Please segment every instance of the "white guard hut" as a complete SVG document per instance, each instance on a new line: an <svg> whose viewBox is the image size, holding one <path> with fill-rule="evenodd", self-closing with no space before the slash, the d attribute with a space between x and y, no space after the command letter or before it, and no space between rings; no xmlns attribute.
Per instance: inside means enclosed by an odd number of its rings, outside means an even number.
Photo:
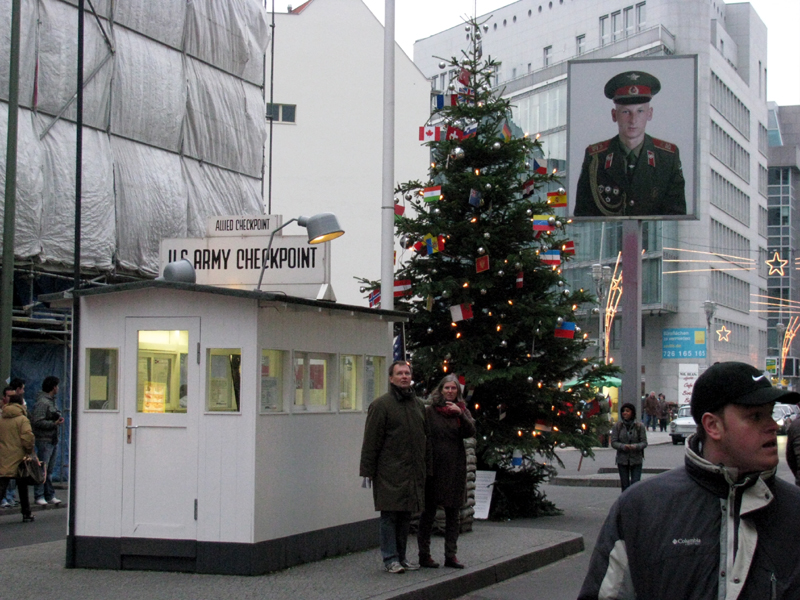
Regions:
<svg viewBox="0 0 800 600"><path fill-rule="evenodd" d="M390 321L405 320L406 314L259 292L166 281L149 281L80 291L80 390L74 478L74 554L77 567L162 570L226 574L258 574L377 545L377 519L370 490L362 488L358 468L367 404L388 388Z"/></svg>

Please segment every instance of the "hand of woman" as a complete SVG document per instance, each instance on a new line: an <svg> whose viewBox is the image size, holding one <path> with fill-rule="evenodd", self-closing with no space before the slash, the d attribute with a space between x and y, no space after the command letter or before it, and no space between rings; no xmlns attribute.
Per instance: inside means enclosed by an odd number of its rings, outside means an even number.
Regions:
<svg viewBox="0 0 800 600"><path fill-rule="evenodd" d="M455 403L450 401L446 401L446 408L447 406L449 412L454 415L461 415L462 411L460 407Z"/></svg>

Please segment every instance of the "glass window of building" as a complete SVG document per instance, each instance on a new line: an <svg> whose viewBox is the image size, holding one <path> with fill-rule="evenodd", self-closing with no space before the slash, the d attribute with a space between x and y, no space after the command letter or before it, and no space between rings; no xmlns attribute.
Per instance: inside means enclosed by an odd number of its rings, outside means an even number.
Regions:
<svg viewBox="0 0 800 600"><path fill-rule="evenodd" d="M623 18L624 32L626 38L634 34L635 30L635 26L634 17L633 6L623 9Z"/></svg>
<svg viewBox="0 0 800 600"><path fill-rule="evenodd" d="M282 116L281 117L282 122L289 122L294 123L296 120L296 105L292 105L284 104L281 109Z"/></svg>
<svg viewBox="0 0 800 600"><path fill-rule="evenodd" d="M646 26L646 1L636 5L636 28L637 32L643 30Z"/></svg>
<svg viewBox="0 0 800 600"><path fill-rule="evenodd" d="M548 46L543 49L543 66L546 67L551 64L552 54L552 46Z"/></svg>
<svg viewBox="0 0 800 600"><path fill-rule="evenodd" d="M285 374L284 370L287 365L287 351L262 349L261 355L260 390L260 409L261 413L272 412L284 412L284 388Z"/></svg>
<svg viewBox="0 0 800 600"><path fill-rule="evenodd" d="M379 356L366 356L364 370L364 395L367 404L387 391L388 379L388 375L386 371L386 361L385 357Z"/></svg>
<svg viewBox="0 0 800 600"><path fill-rule="evenodd" d="M293 364L295 379L295 386L294 409L314 411L329 410L328 383L330 356L326 354L320 354L304 352L295 352Z"/></svg>
<svg viewBox="0 0 800 600"><path fill-rule="evenodd" d="M601 46L608 44L610 40L610 33L609 28L608 15L600 17L599 22L600 38Z"/></svg>
<svg viewBox="0 0 800 600"><path fill-rule="evenodd" d="M137 374L137 412L150 413L173 413L186 412L188 392L187 386L188 364L188 330L139 330L138 335Z"/></svg>
<svg viewBox="0 0 800 600"><path fill-rule="evenodd" d="M361 406L360 362L359 357L354 355L340 355L339 360L339 406L340 410L360 410Z"/></svg>
<svg viewBox="0 0 800 600"><path fill-rule="evenodd" d="M576 55L580 56L585 52L586 48L586 38L585 34L576 37Z"/></svg>
<svg viewBox="0 0 800 600"><path fill-rule="evenodd" d="M117 410L118 382L117 372L118 350L114 348L86 348L86 401L85 408L89 410Z"/></svg>
<svg viewBox="0 0 800 600"><path fill-rule="evenodd" d="M612 41L617 41L622 39L622 18L621 13L618 11L611 14Z"/></svg>
<svg viewBox="0 0 800 600"><path fill-rule="evenodd" d="M207 374L207 404L206 409L210 412L240 412L241 353L241 349L223 348L209 348L207 352L207 360L206 364Z"/></svg>

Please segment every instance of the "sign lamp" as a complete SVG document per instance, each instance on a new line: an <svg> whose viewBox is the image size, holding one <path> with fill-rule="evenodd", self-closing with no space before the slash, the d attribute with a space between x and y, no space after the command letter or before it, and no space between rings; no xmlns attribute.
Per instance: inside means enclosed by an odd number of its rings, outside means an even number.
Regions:
<svg viewBox="0 0 800 600"><path fill-rule="evenodd" d="M340 226L336 217L333 213L320 213L310 217L301 216L288 221L273 231L272 231L266 251L266 256L268 256L276 233L288 225L294 222L307 229L308 239L308 244L319 244L339 237L344 234L344 230ZM264 259L256 291L260 291L266 266L266 261Z"/></svg>

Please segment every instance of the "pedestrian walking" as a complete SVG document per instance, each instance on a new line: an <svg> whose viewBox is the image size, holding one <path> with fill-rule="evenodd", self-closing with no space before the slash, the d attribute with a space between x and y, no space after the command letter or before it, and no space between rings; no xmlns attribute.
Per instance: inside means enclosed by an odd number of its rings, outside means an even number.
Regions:
<svg viewBox="0 0 800 600"><path fill-rule="evenodd" d="M36 439L36 450L39 460L46 465L46 478L43 484L34 486L35 503L39 505L54 504L60 504L61 500L56 497L51 478L52 472L55 466L56 458L55 450L58 443L58 434L59 426L65 421L54 404L60 380L54 376L49 376L44 379L33 410L31 425Z"/></svg>
<svg viewBox="0 0 800 600"><path fill-rule="evenodd" d="M472 437L476 434L475 423L464 401L460 385L455 375L446 375L431 394L431 405L426 407L426 418L428 425L430 447L432 455L432 475L426 478L425 507L420 517L418 534L419 562L421 567L438 568L440 564L432 558L430 549L431 533L438 506L442 506L445 514L445 566L460 569L465 567L457 558L457 543L460 525L460 510L464 503L466 495L467 460L464 439Z"/></svg>
<svg viewBox="0 0 800 600"><path fill-rule="evenodd" d="M786 444L786 459L787 463L795 477L796 484L800 487L800 419L797 418L792 421L787 431Z"/></svg>
<svg viewBox="0 0 800 600"><path fill-rule="evenodd" d="M667 428L667 424L669 416L669 407L663 393L658 393L658 406L657 415L659 427L659 432L666 432Z"/></svg>
<svg viewBox="0 0 800 600"><path fill-rule="evenodd" d="M650 428L650 426L655 433L657 422L658 402L655 391L651 391L647 397L644 404L644 424L646 428Z"/></svg>
<svg viewBox="0 0 800 600"><path fill-rule="evenodd" d="M30 505L27 480L17 478L19 465L27 455L34 451L34 439L24 402L23 397L15 394L3 408L0 414L0 497L4 497L9 483L12 479L16 480L20 497L23 523L34 521Z"/></svg>
<svg viewBox="0 0 800 600"><path fill-rule="evenodd" d="M641 423L636 421L636 409L632 403L624 403L621 410L621 418L613 427L611 437L611 447L617 450L616 461L620 478L621 488L623 492L633 484L640 482L644 458L644 449L648 446L646 427Z"/></svg>
<svg viewBox="0 0 800 600"><path fill-rule="evenodd" d="M758 368L737 361L712 364L694 383L691 400L691 413L697 425L697 433L687 440L684 468L674 469L635 485L615 502L600 533L578 600L617 599L671 600L677 598L734 598L738 600L797 600L800 587L800 563L797 559L797 541L800 537L800 489L776 476L778 461L777 426L771 415L775 402L798 403L800 394L772 387L768 378Z"/></svg>

